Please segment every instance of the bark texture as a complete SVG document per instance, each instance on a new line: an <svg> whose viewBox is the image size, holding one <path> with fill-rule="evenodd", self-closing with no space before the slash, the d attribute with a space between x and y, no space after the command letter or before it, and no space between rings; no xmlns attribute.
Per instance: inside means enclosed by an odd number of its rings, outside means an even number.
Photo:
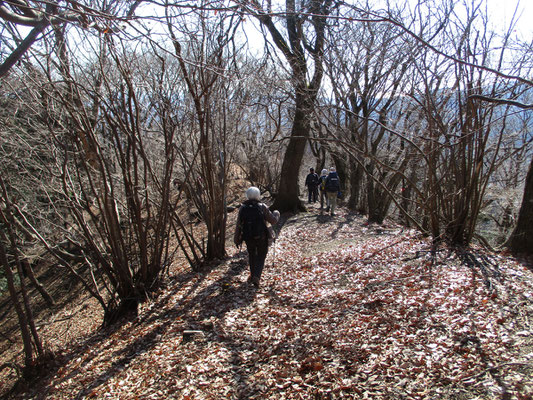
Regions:
<svg viewBox="0 0 533 400"><path fill-rule="evenodd" d="M526 180L523 198L517 221L517 224L507 243L507 247L514 253L522 253L532 255L533 253L533 161L532 159L529 169Z"/></svg>

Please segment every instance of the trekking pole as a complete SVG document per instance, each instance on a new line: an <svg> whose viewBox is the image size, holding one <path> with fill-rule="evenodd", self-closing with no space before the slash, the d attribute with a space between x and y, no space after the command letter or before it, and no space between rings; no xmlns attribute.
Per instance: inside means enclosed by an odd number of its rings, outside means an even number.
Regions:
<svg viewBox="0 0 533 400"><path fill-rule="evenodd" d="M276 249L276 245L274 240L273 247L273 255L272 268L276 267L275 266Z"/></svg>

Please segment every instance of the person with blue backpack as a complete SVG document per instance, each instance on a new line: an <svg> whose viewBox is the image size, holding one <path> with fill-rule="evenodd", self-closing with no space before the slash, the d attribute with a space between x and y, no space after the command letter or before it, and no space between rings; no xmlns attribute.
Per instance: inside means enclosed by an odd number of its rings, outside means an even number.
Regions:
<svg viewBox="0 0 533 400"><path fill-rule="evenodd" d="M331 212L331 216L335 216L335 210L337 201L337 197L340 192L340 180L335 168L336 167L331 167L328 175L325 182L325 189Z"/></svg>
<svg viewBox="0 0 533 400"><path fill-rule="evenodd" d="M271 232L267 227L267 222L274 225L279 221L280 213L276 209L273 213L264 203L260 202L260 190L253 186L246 190L246 201L241 205L239 209L234 237L234 243L238 248L245 241L248 253L250 268L250 276L248 280L257 288L259 285L266 258L268 252L269 240L271 237Z"/></svg>

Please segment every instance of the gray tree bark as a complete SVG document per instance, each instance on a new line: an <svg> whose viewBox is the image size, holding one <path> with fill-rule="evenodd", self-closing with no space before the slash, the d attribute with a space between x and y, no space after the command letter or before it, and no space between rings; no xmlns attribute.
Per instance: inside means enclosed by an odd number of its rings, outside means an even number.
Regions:
<svg viewBox="0 0 533 400"><path fill-rule="evenodd" d="M533 254L533 158L530 164L526 180L523 198L520 210L518 216L517 224L513 232L506 243L507 247L514 253L521 253L531 255Z"/></svg>

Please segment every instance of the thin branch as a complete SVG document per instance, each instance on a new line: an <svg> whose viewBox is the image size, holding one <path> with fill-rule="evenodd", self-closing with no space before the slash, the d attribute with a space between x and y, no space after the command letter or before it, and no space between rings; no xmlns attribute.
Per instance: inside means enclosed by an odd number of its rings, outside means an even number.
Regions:
<svg viewBox="0 0 533 400"><path fill-rule="evenodd" d="M43 20L40 18L36 15L35 17L26 17L16 13L11 12L4 6L0 5L0 18L12 23L19 25L30 26L34 27L38 25Z"/></svg>
<svg viewBox="0 0 533 400"><path fill-rule="evenodd" d="M0 65L0 78L7 74L7 73L22 57L26 52L33 44L37 39L40 34L49 26L49 22L45 20L42 20L32 29L28 35L17 47L6 59L2 65Z"/></svg>
<svg viewBox="0 0 533 400"><path fill-rule="evenodd" d="M475 99L487 102L492 103L503 105L510 105L518 107L522 109L533 109L533 104L528 104L513 100L508 99L496 98L491 97L482 95L472 95L468 97L471 99Z"/></svg>
<svg viewBox="0 0 533 400"><path fill-rule="evenodd" d="M529 86L533 86L533 81L523 78L519 76L506 74L502 72L492 68L465 61L454 56L449 55L440 50L418 35L405 26L401 22L389 17L384 17L374 12L366 10L362 10L355 6L342 2L346 6L352 9L372 16L376 18L379 18L380 22L388 22L399 28L429 49L435 53L441 55L447 59L459 64L471 67L489 72L506 79L516 80Z"/></svg>

